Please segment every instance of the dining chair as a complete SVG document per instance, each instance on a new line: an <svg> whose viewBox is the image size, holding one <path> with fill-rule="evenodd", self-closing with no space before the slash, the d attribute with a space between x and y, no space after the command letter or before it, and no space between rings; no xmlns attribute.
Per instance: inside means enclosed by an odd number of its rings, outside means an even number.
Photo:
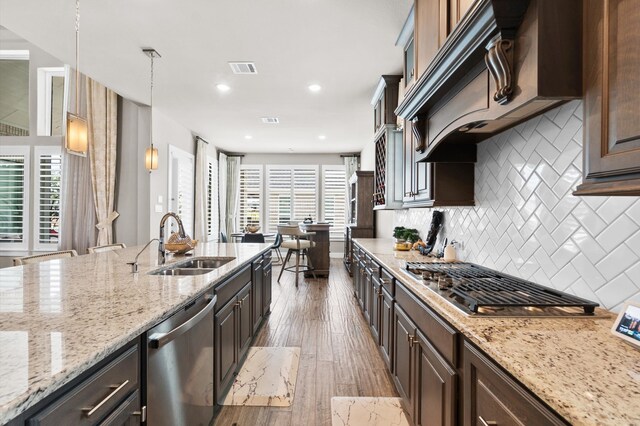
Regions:
<svg viewBox="0 0 640 426"><path fill-rule="evenodd" d="M100 246L90 247L87 250L89 254L99 253L117 250L120 249L126 248L126 245L123 243L116 243L112 244L104 245Z"/></svg>
<svg viewBox="0 0 640 426"><path fill-rule="evenodd" d="M224 232L220 232L220 242L223 243L227 243L228 241L227 236Z"/></svg>
<svg viewBox="0 0 640 426"><path fill-rule="evenodd" d="M282 235L278 232L275 237L275 240L272 246L272 250L275 250L277 258L278 258L278 265L280 264L284 264L284 261L280 248L282 244L283 240Z"/></svg>
<svg viewBox="0 0 640 426"><path fill-rule="evenodd" d="M298 288L298 274L306 272L311 272L316 279L315 269L308 255L306 256L307 264L300 265L300 254L308 254L308 249L315 246L315 242L310 239L316 233L302 231L299 226L283 225L277 227L279 235L292 237L293 238L282 242L281 247L288 249L282 268L278 277L278 283L284 271L295 272L295 284ZM287 267L286 265L294 251L296 255L296 262L294 266Z"/></svg>
<svg viewBox="0 0 640 426"><path fill-rule="evenodd" d="M64 251L59 251L48 253L29 256L14 258L13 261L14 266L30 264L38 263L44 261L66 258L75 257L77 256L77 252L74 250L66 250Z"/></svg>
<svg viewBox="0 0 640 426"><path fill-rule="evenodd" d="M242 238L241 242L244 243L265 243L265 239L263 234L261 233L245 233Z"/></svg>

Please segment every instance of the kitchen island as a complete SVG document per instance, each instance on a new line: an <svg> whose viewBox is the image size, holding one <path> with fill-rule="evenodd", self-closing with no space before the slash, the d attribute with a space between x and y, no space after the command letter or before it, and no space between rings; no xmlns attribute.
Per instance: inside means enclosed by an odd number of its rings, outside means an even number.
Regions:
<svg viewBox="0 0 640 426"><path fill-rule="evenodd" d="M194 276L171 276L149 275L149 271L157 269L157 253L153 246L139 257L139 273L133 274L129 265L141 247L135 247L114 251L4 269L0 270L0 424L5 424L38 404L148 330L205 293L270 251L271 244L224 244L208 243L195 248L194 256L234 258L230 262L206 274ZM166 267L174 262L189 259L183 255L168 258Z"/></svg>
<svg viewBox="0 0 640 426"><path fill-rule="evenodd" d="M595 317L569 318L493 318L468 316L402 271L407 261L426 261L430 259L415 252L393 252L393 241L389 239L355 239L364 266L375 275L380 274L381 287L388 287L391 282L395 283L395 301L388 302L384 297L382 306L390 306L401 326L408 322L403 319L407 313L419 327L424 318L431 317L434 321L423 323L428 347L435 356L430 356L429 360L439 359L453 379L453 399L461 402L458 408L446 407L442 409L458 419L457 424L472 424L471 400L477 398L480 392L484 392L484 407L492 406L496 400L511 398L508 391L500 395L501 385L491 388L494 375L513 386L526 401L545 411L549 408L550 418L543 418L515 404L505 404L499 409L528 417L524 424L560 424L567 422L577 425L607 424L612 425L640 424L640 406L638 402L638 390L640 386L640 351L612 335L609 331L616 316L598 308ZM396 385L402 387L403 364L395 363ZM420 340L420 330L409 334L412 349ZM413 392L406 399L417 405L415 392L419 390L413 381L419 378L411 379ZM483 370L474 364L480 357L491 367ZM385 324L382 320L378 332L385 337ZM435 333L436 329L446 329L447 335ZM396 320L395 332L403 331ZM412 310L412 306L419 306L421 311ZM384 337L380 347L384 351Z"/></svg>

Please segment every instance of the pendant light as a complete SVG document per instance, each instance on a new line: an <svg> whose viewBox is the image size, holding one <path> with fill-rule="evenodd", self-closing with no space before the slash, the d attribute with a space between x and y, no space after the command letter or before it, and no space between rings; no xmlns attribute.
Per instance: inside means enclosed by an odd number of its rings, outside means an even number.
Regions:
<svg viewBox="0 0 640 426"><path fill-rule="evenodd" d="M75 24L76 40L76 44L75 48L76 52L75 77L75 114L67 111L66 119L67 129L65 141L65 147L68 153L80 156L86 157L88 148L88 127L86 118L80 117L80 89L79 54L79 28L80 16L79 12L80 6L80 0L76 0L76 19Z"/></svg>
<svg viewBox="0 0 640 426"><path fill-rule="evenodd" d="M158 166L158 149L154 147L153 140L153 85L154 57L162 57L155 49L143 49L143 52L149 57L151 62L150 73L150 106L151 110L150 125L150 145L145 152L145 168L151 173L152 170L156 170Z"/></svg>

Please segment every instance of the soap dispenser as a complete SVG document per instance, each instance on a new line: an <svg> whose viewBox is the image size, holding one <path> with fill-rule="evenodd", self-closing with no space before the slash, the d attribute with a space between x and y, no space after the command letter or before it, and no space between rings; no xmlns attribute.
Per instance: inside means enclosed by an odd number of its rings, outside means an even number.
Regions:
<svg viewBox="0 0 640 426"><path fill-rule="evenodd" d="M446 246L444 252L444 256L443 260L446 262L453 262L457 260L456 256L456 252L455 245L457 242L454 240L452 240L449 245Z"/></svg>

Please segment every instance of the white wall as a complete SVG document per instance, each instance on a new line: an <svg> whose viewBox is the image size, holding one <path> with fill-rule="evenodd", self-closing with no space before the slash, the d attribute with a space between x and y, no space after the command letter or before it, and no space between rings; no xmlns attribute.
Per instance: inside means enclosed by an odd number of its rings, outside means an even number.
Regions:
<svg viewBox="0 0 640 426"><path fill-rule="evenodd" d="M444 208L445 224L440 240L446 237L464 242L459 254L460 259L476 263L598 302L606 308L618 310L623 302L630 299L640 303L640 197L575 197L571 192L582 180L582 102L573 101L478 144L478 162L475 168L475 207ZM395 211L395 225L416 227L426 237L431 219L431 208Z"/></svg>

